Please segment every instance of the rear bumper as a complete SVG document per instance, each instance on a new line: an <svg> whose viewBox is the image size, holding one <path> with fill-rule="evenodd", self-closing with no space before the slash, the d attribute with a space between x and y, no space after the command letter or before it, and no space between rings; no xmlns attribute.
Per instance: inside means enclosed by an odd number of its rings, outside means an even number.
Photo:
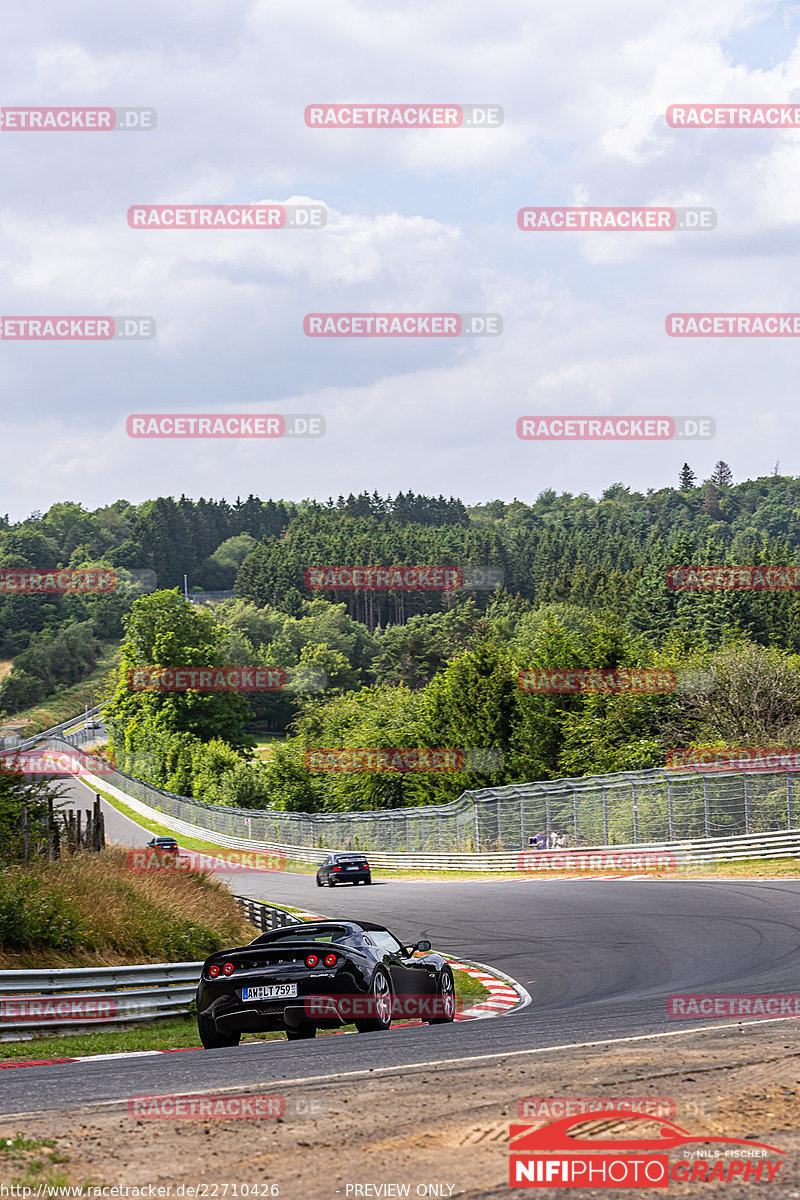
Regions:
<svg viewBox="0 0 800 1200"><path fill-rule="evenodd" d="M337 1028L349 1022L333 1016L323 1018L306 1012L306 1001L315 998L354 995L368 995L363 983L357 982L351 971L344 971L335 977L315 981L312 977L298 981L298 996L279 1000L243 1001L237 991L228 991L216 995L210 986L198 990L198 1012L213 1023L220 1033L281 1031L288 1027L293 1028L312 1024L321 1028ZM318 1005L315 1012L321 1011Z"/></svg>

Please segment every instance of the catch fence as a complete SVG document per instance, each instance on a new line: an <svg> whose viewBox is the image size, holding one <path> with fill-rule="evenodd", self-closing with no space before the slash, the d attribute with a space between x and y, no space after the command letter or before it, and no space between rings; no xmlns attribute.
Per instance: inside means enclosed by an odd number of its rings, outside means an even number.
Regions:
<svg viewBox="0 0 800 1200"><path fill-rule="evenodd" d="M655 769L644 771L517 784L465 792L453 803L392 810L315 813L236 809L176 795L113 769L101 779L166 815L222 836L273 845L399 853L486 853L527 849L531 838L540 833L563 833L570 847L624 845L735 837L798 828L799 782L796 773L781 770L729 772ZM47 745L64 748L61 738L48 738Z"/></svg>

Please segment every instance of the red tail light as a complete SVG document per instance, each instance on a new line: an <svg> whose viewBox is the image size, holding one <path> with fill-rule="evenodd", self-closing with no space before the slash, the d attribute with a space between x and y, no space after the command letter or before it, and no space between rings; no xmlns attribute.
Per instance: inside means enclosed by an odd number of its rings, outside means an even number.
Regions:
<svg viewBox="0 0 800 1200"><path fill-rule="evenodd" d="M235 965L231 962L227 962L223 964L223 971L225 975L229 975L233 973L235 969Z"/></svg>
<svg viewBox="0 0 800 1200"><path fill-rule="evenodd" d="M337 956L331 952L330 954L326 955L324 959L324 964L329 967L334 965L338 960Z"/></svg>
<svg viewBox="0 0 800 1200"><path fill-rule="evenodd" d="M218 977L220 973L220 968L216 965L211 965L208 970L209 977L214 978Z"/></svg>
<svg viewBox="0 0 800 1200"><path fill-rule="evenodd" d="M311 968L315 967L319 964L319 960L318 956L312 953L307 956L305 961L307 967Z"/></svg>
<svg viewBox="0 0 800 1200"><path fill-rule="evenodd" d="M365 863L362 865L362 869L367 870L371 869L370 868L369 863Z"/></svg>
<svg viewBox="0 0 800 1200"><path fill-rule="evenodd" d="M333 869L335 871L341 871L343 868L340 866L334 866Z"/></svg>

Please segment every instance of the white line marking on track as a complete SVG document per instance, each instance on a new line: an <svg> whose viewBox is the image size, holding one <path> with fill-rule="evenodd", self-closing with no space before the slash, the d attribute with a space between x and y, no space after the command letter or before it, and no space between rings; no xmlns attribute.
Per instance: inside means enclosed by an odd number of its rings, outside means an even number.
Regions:
<svg viewBox="0 0 800 1200"><path fill-rule="evenodd" d="M169 1093L174 1098L241 1092L243 1088L253 1092L274 1088L279 1081L281 1087L334 1082L338 1080L361 1077L371 1074L376 1078L382 1075L430 1069L434 1067L502 1060L530 1055L551 1054L556 1051L596 1048L602 1046L636 1043L685 1036L731 1028L736 1029L752 1025L764 1025L787 1020L779 1017L698 1027L689 1029L579 1043L572 1043L521 1050L513 1050L441 1060L434 1060L314 1076L300 1077L295 1079L245 1084L179 1093ZM92 1110L122 1108L127 1104L127 1099L90 1102L79 1107ZM17 1119L41 1116L44 1109L25 1113L13 1113L0 1119Z"/></svg>
<svg viewBox="0 0 800 1200"><path fill-rule="evenodd" d="M136 1058L161 1054L163 1051L155 1050L146 1050L137 1052L118 1052L88 1056L77 1056L74 1061L90 1062L103 1061L125 1058Z"/></svg>

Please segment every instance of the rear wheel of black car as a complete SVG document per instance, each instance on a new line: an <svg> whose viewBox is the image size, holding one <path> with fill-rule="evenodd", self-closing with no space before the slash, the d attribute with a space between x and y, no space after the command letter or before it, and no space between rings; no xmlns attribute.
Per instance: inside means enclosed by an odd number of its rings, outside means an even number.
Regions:
<svg viewBox="0 0 800 1200"><path fill-rule="evenodd" d="M333 887L335 886L335 882L333 878L329 875L327 882L327 883L329 887Z"/></svg>
<svg viewBox="0 0 800 1200"><path fill-rule="evenodd" d="M316 1027L312 1025L306 1025L294 1028L286 1027L287 1040L303 1040L316 1038Z"/></svg>
<svg viewBox="0 0 800 1200"><path fill-rule="evenodd" d="M322 882L319 877L318 875L316 878L316 884L319 888L323 886Z"/></svg>
<svg viewBox="0 0 800 1200"><path fill-rule="evenodd" d="M218 1031L213 1021L202 1014L198 1014L198 1031L203 1047L207 1049L223 1048L236 1046L240 1043L241 1035L238 1031L226 1034Z"/></svg>
<svg viewBox="0 0 800 1200"><path fill-rule="evenodd" d="M355 1021L356 1029L361 1033L387 1030L391 1027L393 998L390 982L382 969L378 968L373 977L370 989L370 996L374 1005L374 1015L368 1018Z"/></svg>
<svg viewBox="0 0 800 1200"><path fill-rule="evenodd" d="M454 981L452 973L449 967L444 967L437 980L436 1005L436 1011L441 1014L428 1019L427 1023L431 1025L449 1023L454 1020L456 1007Z"/></svg>

